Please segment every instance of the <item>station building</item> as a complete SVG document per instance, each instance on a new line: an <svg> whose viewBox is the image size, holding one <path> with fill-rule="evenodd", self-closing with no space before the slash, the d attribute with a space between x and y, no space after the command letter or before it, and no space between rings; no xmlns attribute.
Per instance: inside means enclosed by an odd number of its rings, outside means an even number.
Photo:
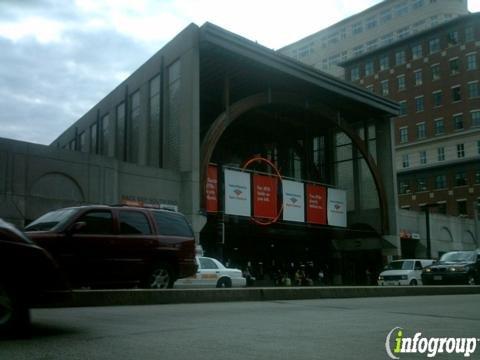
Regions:
<svg viewBox="0 0 480 360"><path fill-rule="evenodd" d="M393 165L394 133L391 120L399 111L396 103L358 86L338 79L207 22L201 27L191 24L63 133L49 147L4 139L0 140L0 195L5 205L0 210L0 216L21 226L48 210L71 205L94 203L176 207L188 217L205 252L239 267L251 262L259 274L266 274L278 267L305 264L326 269L332 284L358 284L367 282L366 274L378 271L390 256L399 255L399 234L396 216L397 202L395 169ZM287 181L341 191L345 194L345 221L342 225L332 222L291 221L277 208L277 221L265 226L257 223L253 213L240 215L227 211L225 199L227 171L244 174L272 176L273 171L270 163L278 173L278 188L273 196L283 203L281 191ZM213 163L216 170L216 209L208 208L206 195L209 173ZM264 160L253 162L246 170L243 165L254 157Z"/></svg>

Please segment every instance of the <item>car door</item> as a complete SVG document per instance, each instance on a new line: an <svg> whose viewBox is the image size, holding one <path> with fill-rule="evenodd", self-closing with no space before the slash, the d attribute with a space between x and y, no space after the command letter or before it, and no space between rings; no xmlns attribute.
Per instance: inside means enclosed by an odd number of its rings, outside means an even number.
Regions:
<svg viewBox="0 0 480 360"><path fill-rule="evenodd" d="M199 267L199 272L197 275L197 282L198 286L207 287L216 287L217 282L220 276L220 270L219 268L212 259L204 257L198 257Z"/></svg>
<svg viewBox="0 0 480 360"><path fill-rule="evenodd" d="M109 282L114 271L111 255L111 246L114 240L113 216L111 211L107 209L103 210L91 210L80 215L73 225L66 240L71 250L71 257L69 261L69 275L74 284L83 285L93 285L101 283Z"/></svg>

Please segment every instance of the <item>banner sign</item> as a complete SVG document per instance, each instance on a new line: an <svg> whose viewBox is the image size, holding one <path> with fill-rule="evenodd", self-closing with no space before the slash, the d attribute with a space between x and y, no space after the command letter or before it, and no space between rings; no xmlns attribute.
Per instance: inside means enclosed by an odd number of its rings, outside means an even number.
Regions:
<svg viewBox="0 0 480 360"><path fill-rule="evenodd" d="M306 210L307 218L307 222L314 224L320 224L327 225L326 212L326 187L314 184L306 184L307 212Z"/></svg>
<svg viewBox="0 0 480 360"><path fill-rule="evenodd" d="M251 195L250 174L242 172L225 169L224 173L225 183L225 214L251 217Z"/></svg>
<svg viewBox="0 0 480 360"><path fill-rule="evenodd" d="M254 174L253 177L253 203L254 201L253 209L254 217L270 219L274 219L277 215L277 185L278 181L276 177L267 176Z"/></svg>
<svg viewBox="0 0 480 360"><path fill-rule="evenodd" d="M328 203L328 225L335 226L343 227L347 227L347 196L346 191L336 189L328 188L328 195L327 199Z"/></svg>
<svg viewBox="0 0 480 360"><path fill-rule="evenodd" d="M288 221L305 222L305 206L304 187L304 183L287 180L282 180L283 196L283 203L284 207L283 212L283 219Z"/></svg>
<svg viewBox="0 0 480 360"><path fill-rule="evenodd" d="M218 212L218 170L217 166L213 165L209 165L207 172L206 195L206 208L207 212Z"/></svg>

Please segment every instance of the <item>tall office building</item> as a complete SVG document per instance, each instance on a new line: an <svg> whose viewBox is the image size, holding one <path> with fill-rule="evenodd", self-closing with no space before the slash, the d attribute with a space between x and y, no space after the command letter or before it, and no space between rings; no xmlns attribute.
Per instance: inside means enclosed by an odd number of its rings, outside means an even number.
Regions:
<svg viewBox="0 0 480 360"><path fill-rule="evenodd" d="M467 0L384 0L378 4L294 43L284 47L279 52L338 77L343 77L343 68L338 64L353 58L387 45L416 33L450 20L458 16L468 14Z"/></svg>
<svg viewBox="0 0 480 360"><path fill-rule="evenodd" d="M350 60L344 63L347 79L374 92L398 101L400 105L400 115L393 120L396 134L396 164L400 207L417 211L427 205L434 205L437 212L455 216L473 216L480 205L480 12L460 17L377 50Z"/></svg>

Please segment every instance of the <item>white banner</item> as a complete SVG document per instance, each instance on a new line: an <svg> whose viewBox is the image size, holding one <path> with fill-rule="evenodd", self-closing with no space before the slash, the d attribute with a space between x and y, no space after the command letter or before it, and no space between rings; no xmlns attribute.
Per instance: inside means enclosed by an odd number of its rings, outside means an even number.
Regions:
<svg viewBox="0 0 480 360"><path fill-rule="evenodd" d="M288 221L305 222L305 207L304 188L304 184L300 182L291 181L287 180L282 180L283 198L283 219Z"/></svg>
<svg viewBox="0 0 480 360"><path fill-rule="evenodd" d="M224 173L225 183L225 214L233 215L246 216L251 217L251 191L250 174L242 172L225 169Z"/></svg>
<svg viewBox="0 0 480 360"><path fill-rule="evenodd" d="M328 205L327 207L328 225L335 226L343 227L347 227L347 196L346 191L330 188L328 188L328 192L327 201Z"/></svg>

